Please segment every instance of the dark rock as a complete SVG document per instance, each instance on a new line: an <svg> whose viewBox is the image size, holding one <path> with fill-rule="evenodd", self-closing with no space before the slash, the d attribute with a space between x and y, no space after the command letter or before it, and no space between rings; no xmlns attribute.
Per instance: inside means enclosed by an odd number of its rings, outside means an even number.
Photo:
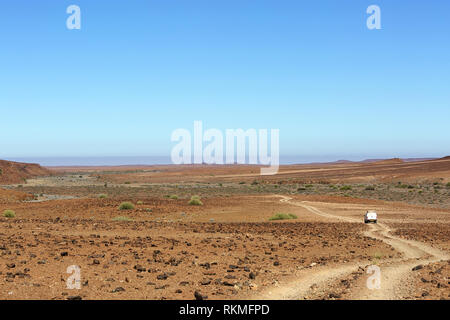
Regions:
<svg viewBox="0 0 450 320"><path fill-rule="evenodd" d="M423 269L423 265L418 265L414 267L413 266L412 271L416 271L422 269Z"/></svg>
<svg viewBox="0 0 450 320"><path fill-rule="evenodd" d="M341 295L334 293L330 293L329 296L329 298L336 299L342 298L341 297Z"/></svg>
<svg viewBox="0 0 450 320"><path fill-rule="evenodd" d="M157 276L157 279L160 280L165 280L169 277L168 276L165 272L164 274L161 274Z"/></svg>
<svg viewBox="0 0 450 320"><path fill-rule="evenodd" d="M195 291L194 294L195 299L198 300L206 300L207 298L207 296L202 294L198 291Z"/></svg>

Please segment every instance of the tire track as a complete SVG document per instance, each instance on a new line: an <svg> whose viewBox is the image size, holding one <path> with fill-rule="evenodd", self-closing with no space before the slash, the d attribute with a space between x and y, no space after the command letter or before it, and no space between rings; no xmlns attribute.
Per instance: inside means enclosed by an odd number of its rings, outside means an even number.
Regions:
<svg viewBox="0 0 450 320"><path fill-rule="evenodd" d="M449 254L426 244L416 241L403 239L392 235L392 229L383 223L379 223L374 225L370 225L368 230L364 232L365 236L380 240L391 246L396 250L402 254L402 258L386 260L382 261L379 265L381 273L381 284L379 289L368 289L366 285L359 282L351 289L350 297L353 299L367 299L371 300L382 299L399 299L403 298L409 294L407 286L405 281L411 273L411 269L418 264L427 264L443 260L450 260ZM337 267L330 267L307 269L303 270L298 275L299 278L285 286L275 288L259 297L261 299L303 299L308 297L312 290L310 286L314 286L326 293L329 288L329 284L340 279L361 268L365 268L373 263L368 262L362 263L356 263L344 264ZM327 218L346 222L359 223L363 222L358 219L328 213L312 206L305 201L292 201L292 198L285 196L275 195L282 198L280 202L288 203L295 206L303 207L312 213Z"/></svg>

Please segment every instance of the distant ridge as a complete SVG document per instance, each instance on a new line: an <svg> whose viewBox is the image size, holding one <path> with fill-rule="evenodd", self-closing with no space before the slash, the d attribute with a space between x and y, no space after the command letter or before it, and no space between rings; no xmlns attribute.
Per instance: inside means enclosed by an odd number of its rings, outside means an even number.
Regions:
<svg viewBox="0 0 450 320"><path fill-rule="evenodd" d="M50 171L42 167L38 164L34 164L15 162L3 160L0 160L0 183L5 184L23 183L25 179L27 179L35 177L40 176L50 175Z"/></svg>

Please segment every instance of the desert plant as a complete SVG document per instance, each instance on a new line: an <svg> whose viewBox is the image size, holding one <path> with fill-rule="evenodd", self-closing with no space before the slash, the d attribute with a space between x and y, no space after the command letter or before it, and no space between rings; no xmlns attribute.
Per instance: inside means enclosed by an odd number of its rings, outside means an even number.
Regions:
<svg viewBox="0 0 450 320"><path fill-rule="evenodd" d="M169 198L174 200L178 199L178 196L176 195L170 195L170 197Z"/></svg>
<svg viewBox="0 0 450 320"><path fill-rule="evenodd" d="M136 207L130 202L122 202L119 207L119 210L132 210Z"/></svg>
<svg viewBox="0 0 450 320"><path fill-rule="evenodd" d="M115 217L111 220L116 221L134 221L130 218L125 216L118 216L116 217Z"/></svg>
<svg viewBox="0 0 450 320"><path fill-rule="evenodd" d="M14 211L12 210L4 210L3 215L4 217L8 218L12 218L16 217L16 215Z"/></svg>
<svg viewBox="0 0 450 320"><path fill-rule="evenodd" d="M98 196L100 199L104 199L107 198L107 195L105 194L101 194Z"/></svg>
<svg viewBox="0 0 450 320"><path fill-rule="evenodd" d="M143 203L143 201L139 201L141 200L137 201L137 205L142 205Z"/></svg>
<svg viewBox="0 0 450 320"><path fill-rule="evenodd" d="M447 188L450 188L450 183L449 181L446 185Z"/></svg>
<svg viewBox="0 0 450 320"><path fill-rule="evenodd" d="M344 191L348 190L352 190L352 187L348 185L345 185L341 187L340 190Z"/></svg>
<svg viewBox="0 0 450 320"><path fill-rule="evenodd" d="M201 201L199 196L192 196L189 202L187 203L190 205L196 205L200 206L204 204Z"/></svg>
<svg viewBox="0 0 450 320"><path fill-rule="evenodd" d="M290 214L282 213L275 213L271 218L270 216L269 221L278 220L282 220L297 219L297 216L293 214L289 213Z"/></svg>

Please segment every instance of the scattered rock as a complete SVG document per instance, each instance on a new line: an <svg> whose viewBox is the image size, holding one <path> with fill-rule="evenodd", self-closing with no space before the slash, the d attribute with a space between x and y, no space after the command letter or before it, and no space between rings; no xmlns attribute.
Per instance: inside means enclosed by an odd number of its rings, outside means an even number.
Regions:
<svg viewBox="0 0 450 320"><path fill-rule="evenodd" d="M206 300L207 298L207 296L202 294L198 291L195 291L194 294L195 299L198 300Z"/></svg>

